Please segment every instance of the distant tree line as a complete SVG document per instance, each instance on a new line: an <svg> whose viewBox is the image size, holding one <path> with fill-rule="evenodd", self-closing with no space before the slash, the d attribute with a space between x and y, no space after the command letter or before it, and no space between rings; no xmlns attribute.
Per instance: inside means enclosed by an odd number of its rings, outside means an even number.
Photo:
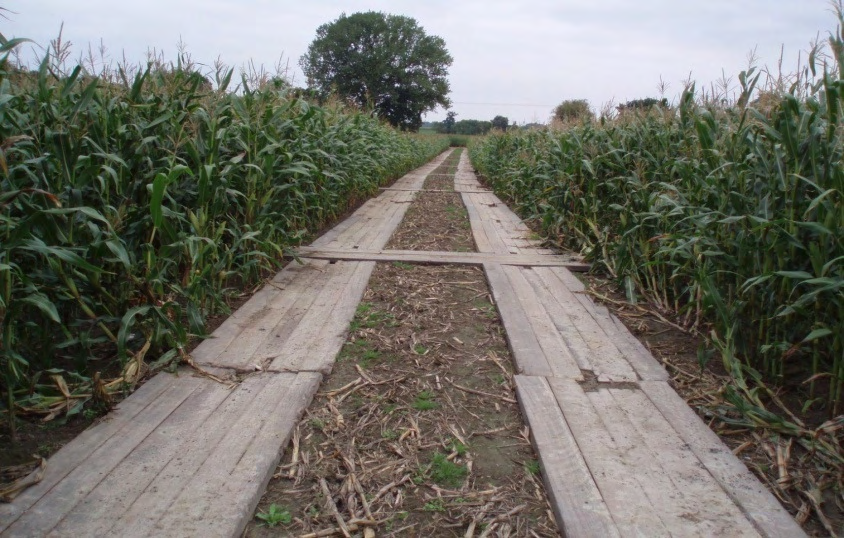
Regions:
<svg viewBox="0 0 844 538"><path fill-rule="evenodd" d="M553 109L551 120L555 123L565 125L587 121L591 121L595 119L595 115L586 99L571 99L563 101ZM626 112L637 111L647 111L655 107L659 107L664 109L669 107L669 103L666 98L658 99L649 97L641 99L635 99L616 106L617 112L621 114Z"/></svg>
<svg viewBox="0 0 844 538"><path fill-rule="evenodd" d="M483 135L488 133L493 129L497 129L506 131L509 126L509 118L500 115L496 116L490 121L470 119L456 121L456 112L450 111L447 114L446 119L441 122L434 122L430 125L437 133L448 134L473 135Z"/></svg>

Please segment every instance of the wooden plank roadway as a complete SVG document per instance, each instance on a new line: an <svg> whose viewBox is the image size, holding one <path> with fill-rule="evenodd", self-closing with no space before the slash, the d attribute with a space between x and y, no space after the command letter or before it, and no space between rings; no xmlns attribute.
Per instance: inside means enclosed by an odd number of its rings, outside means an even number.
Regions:
<svg viewBox="0 0 844 538"><path fill-rule="evenodd" d="M584 287L562 261L532 239L526 226L499 200L480 186L464 153L454 183L466 204L479 253L418 253L382 250L429 173L445 158L445 154L406 176L303 251L303 264L291 263L218 328L193 354L195 362L237 382L228 387L187 370L155 376L107 417L51 457L44 480L7 505L0 505L0 532L4 535L234 536L242 532L296 424L334 360L376 260L482 264L506 330L515 363L517 395L542 467L544 480L561 531L568 536L802 536L802 530L776 500L669 386L665 370L618 319L583 293Z"/></svg>
<svg viewBox="0 0 844 538"><path fill-rule="evenodd" d="M755 536L788 537L805 536L799 526L768 490L763 486L669 386L667 372L618 319L584 293L584 286L566 267L519 264L489 258L483 266L506 331L515 364L517 395L541 464L543 477L560 529L567 536ZM517 259L546 252L530 239L528 228L492 193L483 192L465 157L459 162L455 188L463 193L478 251Z"/></svg>
<svg viewBox="0 0 844 538"><path fill-rule="evenodd" d="M343 344L350 321L366 287L374 261L330 261L312 259L290 263L191 353L196 363L231 382L222 384L183 368L174 374L160 373L119 404L114 412L61 449L49 460L43 480L22 493L11 504L0 504L0 535L5 536L238 536L248 522L295 427ZM379 249L386 244L427 175L446 157L446 153L400 179L394 186L408 191L385 191L315 242L316 246Z"/></svg>

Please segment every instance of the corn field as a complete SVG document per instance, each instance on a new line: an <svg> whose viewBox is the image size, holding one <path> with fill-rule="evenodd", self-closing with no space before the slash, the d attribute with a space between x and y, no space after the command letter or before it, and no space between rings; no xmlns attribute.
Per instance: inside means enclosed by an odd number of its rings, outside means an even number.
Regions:
<svg viewBox="0 0 844 538"><path fill-rule="evenodd" d="M498 192L514 203L522 216L536 220L553 239L582 252L616 278L632 302L643 298L661 310L678 313L686 329L703 331L736 383L726 394L739 405L760 401L754 385L769 383L806 383L806 405L827 405L831 415L840 413L844 380L844 96L844 39L832 36L829 58L816 49L793 85L781 92L758 91L759 73L751 69L740 74L741 94L731 106L705 98L690 84L675 107L582 124L565 130L496 134L469 148L473 163Z"/></svg>
<svg viewBox="0 0 844 538"><path fill-rule="evenodd" d="M245 76L236 91L229 90L233 71L217 71L214 88L203 76L177 66L153 66L130 73L122 69L109 79L91 76L81 66L59 76L47 56L38 70L28 71L13 66L9 56L17 42L2 41L0 65L0 372L6 412L19 408L53 415L60 406L73 413L104 388L97 372L108 369L118 372L140 354L162 366L184 358L183 348L191 335L203 335L206 317L227 310L225 299L234 290L252 287L281 262L283 252L391 180L430 159L446 147L447 141L398 133L367 114L308 103L271 84L252 88Z"/></svg>

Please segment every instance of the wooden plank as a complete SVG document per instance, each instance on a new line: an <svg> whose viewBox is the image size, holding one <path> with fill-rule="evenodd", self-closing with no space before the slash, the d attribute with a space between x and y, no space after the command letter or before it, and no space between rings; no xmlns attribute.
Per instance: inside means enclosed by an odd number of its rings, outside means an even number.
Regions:
<svg viewBox="0 0 844 538"><path fill-rule="evenodd" d="M517 394L523 416L530 427L531 438L541 464L543 481L559 527L565 536L582 537L602 537L619 536L619 533L574 437L563 416L547 381L543 378L517 375L515 379Z"/></svg>
<svg viewBox="0 0 844 538"><path fill-rule="evenodd" d="M386 220L397 211L394 203L396 192L385 192L374 201L363 225L352 233L343 236L339 238L329 246L330 248L365 249L371 241L372 237L378 234L379 230L383 227Z"/></svg>
<svg viewBox="0 0 844 538"><path fill-rule="evenodd" d="M253 354L251 362L259 363L264 367L266 362L279 356L282 352L289 338L300 324L312 305L319 296L321 291L334 274L332 265L327 265L321 279L315 281L313 287L300 295L288 311L286 316L280 320L278 324L269 331L267 336Z"/></svg>
<svg viewBox="0 0 844 538"><path fill-rule="evenodd" d="M317 335L316 341L303 349L304 359L301 364L301 369L305 371L326 371L330 373L336 358L347 338L349 327L366 290L373 270L375 266L375 262L361 262L356 264L354 272L337 303L326 320L322 329Z"/></svg>
<svg viewBox="0 0 844 538"><path fill-rule="evenodd" d="M317 373L294 374L260 373L248 377L201 426L184 439L179 453L161 466L155 477L125 512L110 518L111 527L106 533L132 536L238 536L252 513L273 471L299 417L317 389L321 377ZM199 522L195 520L198 510L202 512Z"/></svg>
<svg viewBox="0 0 844 538"><path fill-rule="evenodd" d="M641 381L640 386L649 399L718 483L735 502L763 536L780 538L805 536L805 533L778 501L717 436L667 383L662 381Z"/></svg>
<svg viewBox="0 0 844 538"><path fill-rule="evenodd" d="M470 222L470 226L477 251L481 253L488 252L494 252L490 239L487 237L486 232L481 223L480 217L474 204L474 201L471 194L462 193L461 197L467 212L468 217Z"/></svg>
<svg viewBox="0 0 844 538"><path fill-rule="evenodd" d="M276 374L265 374L269 380L252 403L235 420L237 427L231 429L195 473L182 475L190 480L175 500L167 504L167 510L156 524L155 529L151 534L155 536L240 536L251 517L259 501L302 414L310 403L320 383L321 375L304 373L294 377Z"/></svg>
<svg viewBox="0 0 844 538"><path fill-rule="evenodd" d="M374 262L339 262L331 266L334 274L326 284L269 367L273 371L317 371L330 374L337 353L345 340L345 335L356 308L364 292L374 266Z"/></svg>
<svg viewBox="0 0 844 538"><path fill-rule="evenodd" d="M374 249L381 249L385 247L396 230L402 221L410 205L415 198L415 193L405 193L408 195L394 201L395 209L383 222L375 232L372 238L365 243L361 243L363 248Z"/></svg>
<svg viewBox="0 0 844 538"><path fill-rule="evenodd" d="M285 303L286 299L280 299L287 288L294 282L302 278L309 278L328 262L322 260L303 260L302 264L293 260L274 277L270 284L266 285L230 316L206 339L195 348L191 355L198 364L207 365L214 365L218 363L218 358L250 326L256 324L274 324L286 308Z"/></svg>
<svg viewBox="0 0 844 538"><path fill-rule="evenodd" d="M368 200L349 217L313 242L311 245L325 247L341 245L348 241L349 237L353 236L361 230L371 218L369 213L374 204L372 200Z"/></svg>
<svg viewBox="0 0 844 538"><path fill-rule="evenodd" d="M326 246L330 244L359 221L362 217L361 210L363 206L352 214L316 239L312 244L316 246Z"/></svg>
<svg viewBox="0 0 844 538"><path fill-rule="evenodd" d="M653 503L637 478L634 463L624 457L620 451L616 439L617 434L611 434L592 403L578 383L571 379L551 378L548 382L571 431L619 531L622 536L670 536L670 531L662 522L659 516L664 507Z"/></svg>
<svg viewBox="0 0 844 538"><path fill-rule="evenodd" d="M526 271L522 274L535 291L536 295L546 310L564 343L580 369L587 370L594 372L595 367L592 361L594 352L571 318L569 310L563 307L554 297L554 290L545 287L540 274L530 271Z"/></svg>
<svg viewBox="0 0 844 538"><path fill-rule="evenodd" d="M582 380L583 376L577 361L566 344L533 288L522 274L530 269L510 266L502 266L502 270L509 280L512 291L520 304L530 324L542 350L551 376ZM527 375L547 375L538 372L534 373L526 370Z"/></svg>
<svg viewBox="0 0 844 538"><path fill-rule="evenodd" d="M615 345L613 339L602 330L569 290L546 268L525 269L523 273L533 286L548 311L553 322L569 346L573 354L582 368L593 371L601 381L628 382L638 381L638 376L624 355Z"/></svg>
<svg viewBox="0 0 844 538"><path fill-rule="evenodd" d="M49 459L47 470L41 482L25 490L11 503L6 504L0 503L0 533L16 521L20 515L38 501L107 441L129 424L139 421L139 416L146 413L152 404L163 398L172 398L179 392L173 390L173 384L179 382L179 378L166 374L161 374L148 381L135 392L132 397L120 402L106 418L83 432Z"/></svg>
<svg viewBox="0 0 844 538"><path fill-rule="evenodd" d="M296 255L304 259L316 259L362 261L376 261L380 262L399 261L410 263L482 265L484 263L499 263L503 265L526 266L556 266L567 267L581 264L563 256L551 255L513 255L509 254L435 251L338 249L299 247Z"/></svg>
<svg viewBox="0 0 844 538"><path fill-rule="evenodd" d="M229 387L207 379L199 379L200 388L195 391L128 454L111 472L107 473L94 489L77 504L53 530L53 534L65 536L96 536L106 533L114 524L114 520L129 509L139 496L153 483L160 472L174 458L183 456L186 450L185 442L195 434L232 393ZM88 472L97 473L99 468L91 469L89 464ZM183 375L192 375L186 371Z"/></svg>
<svg viewBox="0 0 844 538"><path fill-rule="evenodd" d="M242 371L254 371L260 368L261 357L256 353L264 347L267 340L272 340L275 345L280 344L278 326L287 324L301 316L321 287L326 276L326 267L329 263L311 264L308 270L298 272L297 277L284 283L284 290L276 290L272 302L263 305L263 311L271 313L260 317L256 315L239 322L245 328L214 358L202 358L201 363L223 368L230 368ZM265 287L275 289L271 284Z"/></svg>
<svg viewBox="0 0 844 538"><path fill-rule="evenodd" d="M496 222L491 221L484 217L483 212L481 212L481 218L480 223L491 245L493 252L505 254L512 254L508 246L501 237L500 230Z"/></svg>
<svg viewBox="0 0 844 538"><path fill-rule="evenodd" d="M653 356L650 352L623 324L616 316L612 315L606 307L595 304L589 296L584 293L565 292L567 282L571 282L575 277L567 272L565 268L554 268L548 271L539 270L553 276L564 285L554 296L560 298L566 295L566 301L577 301L586 311L600 330L607 336L623 355L627 361L641 379L654 380L665 380L669 378L667 371ZM578 328L593 325L588 320L578 321ZM550 276L548 281L553 282Z"/></svg>
<svg viewBox="0 0 844 538"><path fill-rule="evenodd" d="M145 408L129 421L118 418L116 428L106 421L94 426L99 443L92 443L82 436L62 449L51 461L56 461L57 465L48 464L48 478L22 495L21 503L30 505L25 513L4 531L12 536L40 536L46 534L114 469L139 444L195 392L202 389L207 380L184 374L177 377L162 373L157 376L166 387L153 401L149 399L157 390L151 391L134 398L133 405L141 405ZM70 452L70 456L60 455L62 451ZM31 502L33 496L37 496L37 502Z"/></svg>
<svg viewBox="0 0 844 538"><path fill-rule="evenodd" d="M379 190L411 192L422 193L459 193L482 194L492 192L487 190L469 191L461 191L441 189L410 189L388 188L382 188Z"/></svg>
<svg viewBox="0 0 844 538"><path fill-rule="evenodd" d="M489 210L489 202L487 202L488 195L466 195L467 198L472 199L477 212L478 218L477 222L469 222L473 227L477 225L481 226L485 233L491 246L491 250L498 253L507 254L511 253L509 247L503 239L503 231L501 227Z"/></svg>
<svg viewBox="0 0 844 538"><path fill-rule="evenodd" d="M620 412L639 434L634 443L640 446L647 446L652 457L651 461L666 473L676 489L682 493L682 503L675 502L663 513L673 513L676 517L675 534L693 529L702 536L760 536L740 509L705 469L698 459L641 390L629 390L611 389L607 391L617 405L616 409Z"/></svg>
<svg viewBox="0 0 844 538"><path fill-rule="evenodd" d="M516 372L531 375L551 375L552 373L539 342L527 317L516 297L511 284L501 265L486 263L483 267L499 313L505 328L508 344L513 355Z"/></svg>
<svg viewBox="0 0 844 538"><path fill-rule="evenodd" d="M645 441L624 414L612 396L609 389L602 388L595 391L585 393L601 422L615 443L615 447L613 456L625 464L625 472L638 483L651 505L658 508L656 515L668 531L668 535L676 535L681 532L683 536L704 537L694 521L697 517L696 500L688 497L674 482L662 463L662 454L653 453ZM705 497L698 502L706 502ZM684 521L686 513L689 518Z"/></svg>

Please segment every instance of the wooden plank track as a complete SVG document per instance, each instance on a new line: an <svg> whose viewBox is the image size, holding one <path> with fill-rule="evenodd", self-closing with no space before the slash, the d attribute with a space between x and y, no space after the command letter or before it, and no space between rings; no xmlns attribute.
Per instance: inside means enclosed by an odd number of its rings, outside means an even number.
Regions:
<svg viewBox="0 0 844 538"><path fill-rule="evenodd" d="M586 392L577 381L550 377L547 382L554 399L544 396L543 405L522 404L544 469L553 465L554 452L544 445L560 441L560 434L545 440L547 424L557 431L568 431L600 495L599 499L606 504L614 524L622 536L760 536L753 523L722 489L640 389L632 388L619 389L603 388ZM517 377L517 388L520 401L538 398L533 393L545 393L544 379ZM545 481L560 483L548 485L551 491L563 489L575 481L571 476L548 475ZM586 493L565 501L577 506ZM564 426L559 425L559 417L552 419L557 411L561 413ZM565 523L565 511L574 507L559 507Z"/></svg>
<svg viewBox="0 0 844 538"><path fill-rule="evenodd" d="M435 189L409 189L387 188L382 188L379 190L388 191L404 191L415 192L438 193L462 193L481 194L490 193L491 191L487 190L467 191L463 190L459 191L455 190Z"/></svg>
<svg viewBox="0 0 844 538"><path fill-rule="evenodd" d="M229 381L221 384L187 369L155 375L104 419L50 457L44 479L8 504L0 504L1 536L238 536L243 532L299 419L333 365L376 262L482 265L514 356L516 393L539 459L549 500L562 533L567 536L803 536L802 530L778 502L669 386L667 371L608 309L593 302L573 272L590 268L574 255L554 255L532 237L526 225L491 192L482 187L463 152L454 180L467 209L478 253L383 250L428 176L447 156L450 150L394 183L308 247L301 247L292 261L192 352L195 362Z"/></svg>
<svg viewBox="0 0 844 538"><path fill-rule="evenodd" d="M710 428L706 425L674 390L666 382L658 381L641 381L642 390L661 415L674 429L707 470L753 523L762 536L781 538L805 536L801 528L777 500L730 450Z"/></svg>

